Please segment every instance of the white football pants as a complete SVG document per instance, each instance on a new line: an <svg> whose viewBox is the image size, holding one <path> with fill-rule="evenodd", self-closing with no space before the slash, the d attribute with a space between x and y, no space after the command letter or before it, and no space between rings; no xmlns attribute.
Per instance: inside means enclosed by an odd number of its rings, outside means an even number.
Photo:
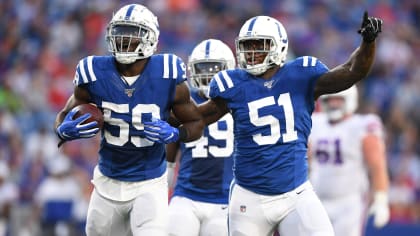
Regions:
<svg viewBox="0 0 420 236"><path fill-rule="evenodd" d="M233 186L229 206L229 236L272 236L274 231L277 229L281 236L334 236L333 229L327 214L319 199L313 190L312 185L308 181L291 191L283 194L270 196L258 194L247 190L236 184Z"/></svg>
<svg viewBox="0 0 420 236"><path fill-rule="evenodd" d="M178 196L174 196L171 200L169 207L169 223L168 228L169 236L228 236L227 223L228 206L224 204L218 204L195 201L188 198Z"/></svg>
<svg viewBox="0 0 420 236"><path fill-rule="evenodd" d="M159 180L144 184L138 192L138 196L132 200L128 201L116 201L105 198L98 193L96 189L93 192L90 200L87 217L86 232L87 236L140 236L148 235L159 236L167 236L168 191L167 187L166 174L159 178Z"/></svg>
<svg viewBox="0 0 420 236"><path fill-rule="evenodd" d="M364 218L366 207L363 197L360 193L357 193L343 197L332 199L323 199L321 200L331 220L336 235L345 236L358 236L362 235L364 224Z"/></svg>

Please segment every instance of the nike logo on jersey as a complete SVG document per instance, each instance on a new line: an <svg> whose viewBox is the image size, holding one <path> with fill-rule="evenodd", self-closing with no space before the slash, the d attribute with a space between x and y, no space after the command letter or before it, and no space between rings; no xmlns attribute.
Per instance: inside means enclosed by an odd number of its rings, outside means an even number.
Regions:
<svg viewBox="0 0 420 236"><path fill-rule="evenodd" d="M306 190L305 189L301 190L295 193L299 195L300 194L304 191Z"/></svg>
<svg viewBox="0 0 420 236"><path fill-rule="evenodd" d="M228 208L228 206L222 206L221 209L224 210Z"/></svg>

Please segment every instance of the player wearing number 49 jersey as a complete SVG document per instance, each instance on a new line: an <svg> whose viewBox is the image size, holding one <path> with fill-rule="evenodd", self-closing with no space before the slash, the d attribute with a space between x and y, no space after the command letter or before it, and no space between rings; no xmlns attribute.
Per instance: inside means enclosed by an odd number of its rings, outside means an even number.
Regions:
<svg viewBox="0 0 420 236"><path fill-rule="evenodd" d="M177 141L192 141L200 137L204 126L195 103L190 100L190 94L186 81L185 66L181 59L172 54L154 54L157 46L159 31L157 18L144 6L137 4L130 4L119 9L112 18L108 26L106 37L112 56L90 56L81 60L77 66L74 82L75 86L73 95L69 98L65 107L58 113L55 125L58 136L65 141L94 136L99 130L95 127L96 121L82 124L90 115L89 113L74 119L77 104L93 103L103 111L104 121L98 164L94 171L93 182L95 187L89 203L86 230L87 236L100 235L144 235L167 236L167 191L165 144ZM176 129L166 122L171 111L182 124Z"/></svg>
<svg viewBox="0 0 420 236"><path fill-rule="evenodd" d="M169 219L168 232L170 236L196 236L227 235L227 220L229 188L233 177L232 169L233 163L232 155L234 151L233 120L231 114L227 114L221 119L205 128L202 137L198 140L186 143L172 143L167 145L167 159L169 163L175 161L176 153L180 149L180 166L176 183L169 207ZM235 58L230 48L220 40L208 39L199 43L193 50L189 58L188 67L192 88L191 97L198 105L208 100L208 85L213 75L222 70L235 68ZM174 170L169 169L168 173Z"/></svg>
<svg viewBox="0 0 420 236"><path fill-rule="evenodd" d="M267 16L257 16L250 19L243 25L235 42L239 69L223 71L214 76L210 85L210 101L199 105L199 109L208 125L216 121L227 113L231 112L234 122L235 151L233 156L235 183L232 187L229 205L229 235L271 235L277 230L283 236L328 236L335 235L326 212L308 180L307 151L307 143L311 128L311 117L314 107L314 101L323 94L338 92L350 87L358 81L366 77L374 61L375 49L375 39L381 30L382 20L370 17L365 13L360 30L363 40L360 46L353 52L348 61L330 70L316 57L304 56L288 62L285 61L288 47L288 40L285 28L278 20Z"/></svg>

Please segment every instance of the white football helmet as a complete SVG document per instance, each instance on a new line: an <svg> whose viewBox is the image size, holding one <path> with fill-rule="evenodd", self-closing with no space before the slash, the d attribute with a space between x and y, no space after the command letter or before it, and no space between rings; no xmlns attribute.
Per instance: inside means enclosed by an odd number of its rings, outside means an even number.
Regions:
<svg viewBox="0 0 420 236"><path fill-rule="evenodd" d="M191 85L199 90L203 91L204 95L208 96L209 88L208 86L213 75L220 71L227 69L235 69L235 59L232 51L226 44L219 40L215 39L208 39L199 43L193 50L188 60L188 70L190 74L191 81Z"/></svg>
<svg viewBox="0 0 420 236"><path fill-rule="evenodd" d="M277 20L268 16L256 16L246 21L240 30L239 35L235 41L236 47L236 53L239 67L254 75L260 75L262 74L275 65L281 66L285 63L288 47L288 39L286 31L282 24Z"/></svg>
<svg viewBox="0 0 420 236"><path fill-rule="evenodd" d="M123 7L115 13L107 28L106 38L109 50L115 57L118 62L124 64L130 64L139 59L143 59L151 56L156 51L159 35L159 27L157 17L148 9L144 6L139 4L131 4Z"/></svg>
<svg viewBox="0 0 420 236"><path fill-rule="evenodd" d="M353 86L347 89L337 93L331 94L322 95L320 98L320 102L321 108L327 115L329 120L332 121L336 121L340 120L345 116L353 113L356 111L358 104L358 93L357 89L355 85L353 85ZM340 107L332 106L328 103L328 99L334 97L336 97L343 98L344 102L343 106Z"/></svg>

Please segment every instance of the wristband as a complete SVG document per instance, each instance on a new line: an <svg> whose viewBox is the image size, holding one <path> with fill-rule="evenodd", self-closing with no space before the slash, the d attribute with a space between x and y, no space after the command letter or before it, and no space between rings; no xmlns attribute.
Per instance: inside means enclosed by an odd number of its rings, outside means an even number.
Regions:
<svg viewBox="0 0 420 236"><path fill-rule="evenodd" d="M176 164L175 162L171 162L167 161L167 167L173 169L171 168L175 168Z"/></svg>

